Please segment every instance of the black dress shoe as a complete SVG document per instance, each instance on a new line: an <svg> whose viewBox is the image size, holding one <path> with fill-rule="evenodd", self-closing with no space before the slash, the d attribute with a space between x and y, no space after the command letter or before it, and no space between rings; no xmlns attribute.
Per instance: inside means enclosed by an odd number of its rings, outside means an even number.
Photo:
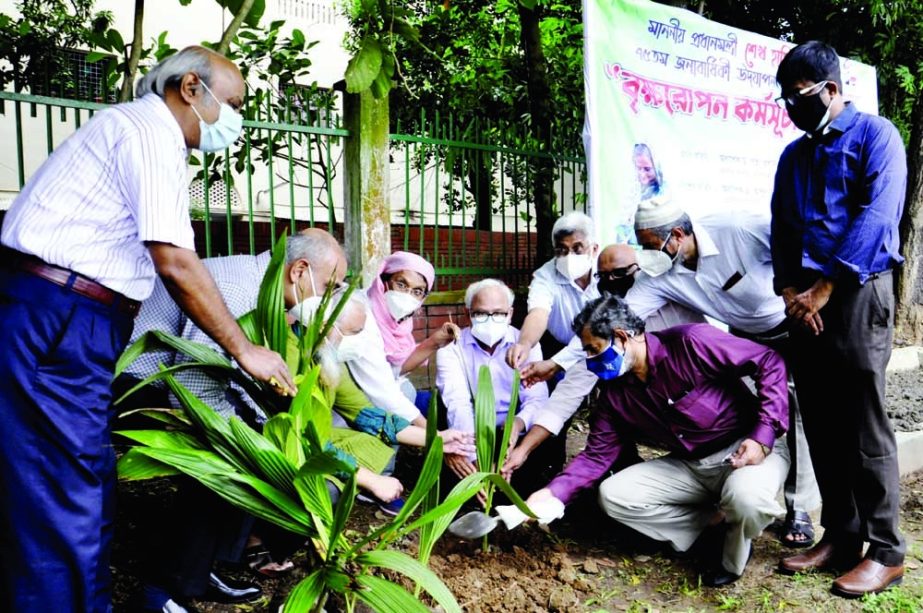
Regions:
<svg viewBox="0 0 923 613"><path fill-rule="evenodd" d="M709 587L721 587L729 585L737 581L742 575L735 574L728 571L724 568L722 563L719 561L714 568L703 574L702 579L702 584ZM752 543L747 558L748 565L753 553Z"/></svg>
<svg viewBox="0 0 923 613"><path fill-rule="evenodd" d="M262 595L262 591L260 587L253 583L225 578L220 577L213 572L209 574L209 586L206 592L201 598L201 600L230 604L252 602L259 599Z"/></svg>
<svg viewBox="0 0 923 613"><path fill-rule="evenodd" d="M702 577L702 584L709 587L721 587L729 585L737 581L741 576L725 570L723 566L706 573Z"/></svg>

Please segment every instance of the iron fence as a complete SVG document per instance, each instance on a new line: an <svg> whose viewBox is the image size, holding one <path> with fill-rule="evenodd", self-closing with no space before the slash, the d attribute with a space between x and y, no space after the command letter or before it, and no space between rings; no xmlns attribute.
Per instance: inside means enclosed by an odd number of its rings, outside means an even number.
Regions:
<svg viewBox="0 0 923 613"><path fill-rule="evenodd" d="M539 168L553 176L555 211L585 210L586 164L577 147L567 153L537 151L529 146L528 134L522 126L503 126L422 113L412 130L397 128L390 136L391 248L417 252L432 261L437 270L438 290L462 289L473 279L496 275L513 286L524 284L536 266L534 193ZM284 226L292 232L308 226L324 227L342 238L344 209L343 182L343 147L350 134L332 105L315 108L296 95L254 99L241 139L231 149L209 155L193 151L189 159L190 201L199 254L206 256L259 252L271 246ZM0 91L0 141L16 145L0 150L0 205L10 201L51 151L106 104Z"/></svg>

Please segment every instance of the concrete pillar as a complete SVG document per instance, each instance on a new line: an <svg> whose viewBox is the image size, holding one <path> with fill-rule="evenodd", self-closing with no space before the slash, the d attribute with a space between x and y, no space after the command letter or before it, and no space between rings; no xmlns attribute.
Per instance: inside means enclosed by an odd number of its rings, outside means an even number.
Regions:
<svg viewBox="0 0 923 613"><path fill-rule="evenodd" d="M346 141L344 153L345 169L345 236L346 250L351 269L362 271L363 286L367 287L378 270L384 257L391 253L391 224L389 196L389 158L388 154L389 116L389 102L387 98L377 99L367 90L359 94L344 94L344 123L350 134Z"/></svg>

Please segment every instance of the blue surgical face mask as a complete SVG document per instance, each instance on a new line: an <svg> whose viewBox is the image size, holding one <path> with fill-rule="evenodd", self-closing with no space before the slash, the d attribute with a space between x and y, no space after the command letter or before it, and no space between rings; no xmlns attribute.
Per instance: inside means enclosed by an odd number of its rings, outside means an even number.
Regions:
<svg viewBox="0 0 923 613"><path fill-rule="evenodd" d="M198 110L192 105L193 110L199 119L200 139L197 149L204 152L213 152L220 151L228 147L238 139L241 133L243 118L229 104L219 101L203 81L201 83L204 88L220 105L219 115L216 121L210 124L205 122Z"/></svg>
<svg viewBox="0 0 923 613"><path fill-rule="evenodd" d="M588 370L595 374L601 380L606 381L614 379L624 374L628 369L628 362L625 358L623 351L618 351L615 347L614 343L610 342L610 345L602 352L586 359L586 363Z"/></svg>

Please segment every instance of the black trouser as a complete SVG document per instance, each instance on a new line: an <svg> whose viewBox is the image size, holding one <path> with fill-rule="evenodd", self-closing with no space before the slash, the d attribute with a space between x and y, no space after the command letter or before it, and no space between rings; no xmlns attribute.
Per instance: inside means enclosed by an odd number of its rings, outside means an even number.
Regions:
<svg viewBox="0 0 923 613"><path fill-rule="evenodd" d="M174 505L169 518L161 529L150 536L160 542L151 543L151 555L146 580L163 588L175 597L194 597L203 595L208 587L208 577L216 560L235 562L239 560L247 537L253 524L253 518L232 506L193 479L182 476L179 482Z"/></svg>
<svg viewBox="0 0 923 613"><path fill-rule="evenodd" d="M802 405L804 425L823 502L821 523L825 528L824 540L857 550L864 540L871 544L866 557L891 567L902 563L907 546L898 530L899 508L899 474L895 436L885 408L885 374L890 355L893 328L894 298L891 273L886 271L857 288L838 284L829 302L820 312L825 331L816 336L803 329L792 331L791 364Z"/></svg>

